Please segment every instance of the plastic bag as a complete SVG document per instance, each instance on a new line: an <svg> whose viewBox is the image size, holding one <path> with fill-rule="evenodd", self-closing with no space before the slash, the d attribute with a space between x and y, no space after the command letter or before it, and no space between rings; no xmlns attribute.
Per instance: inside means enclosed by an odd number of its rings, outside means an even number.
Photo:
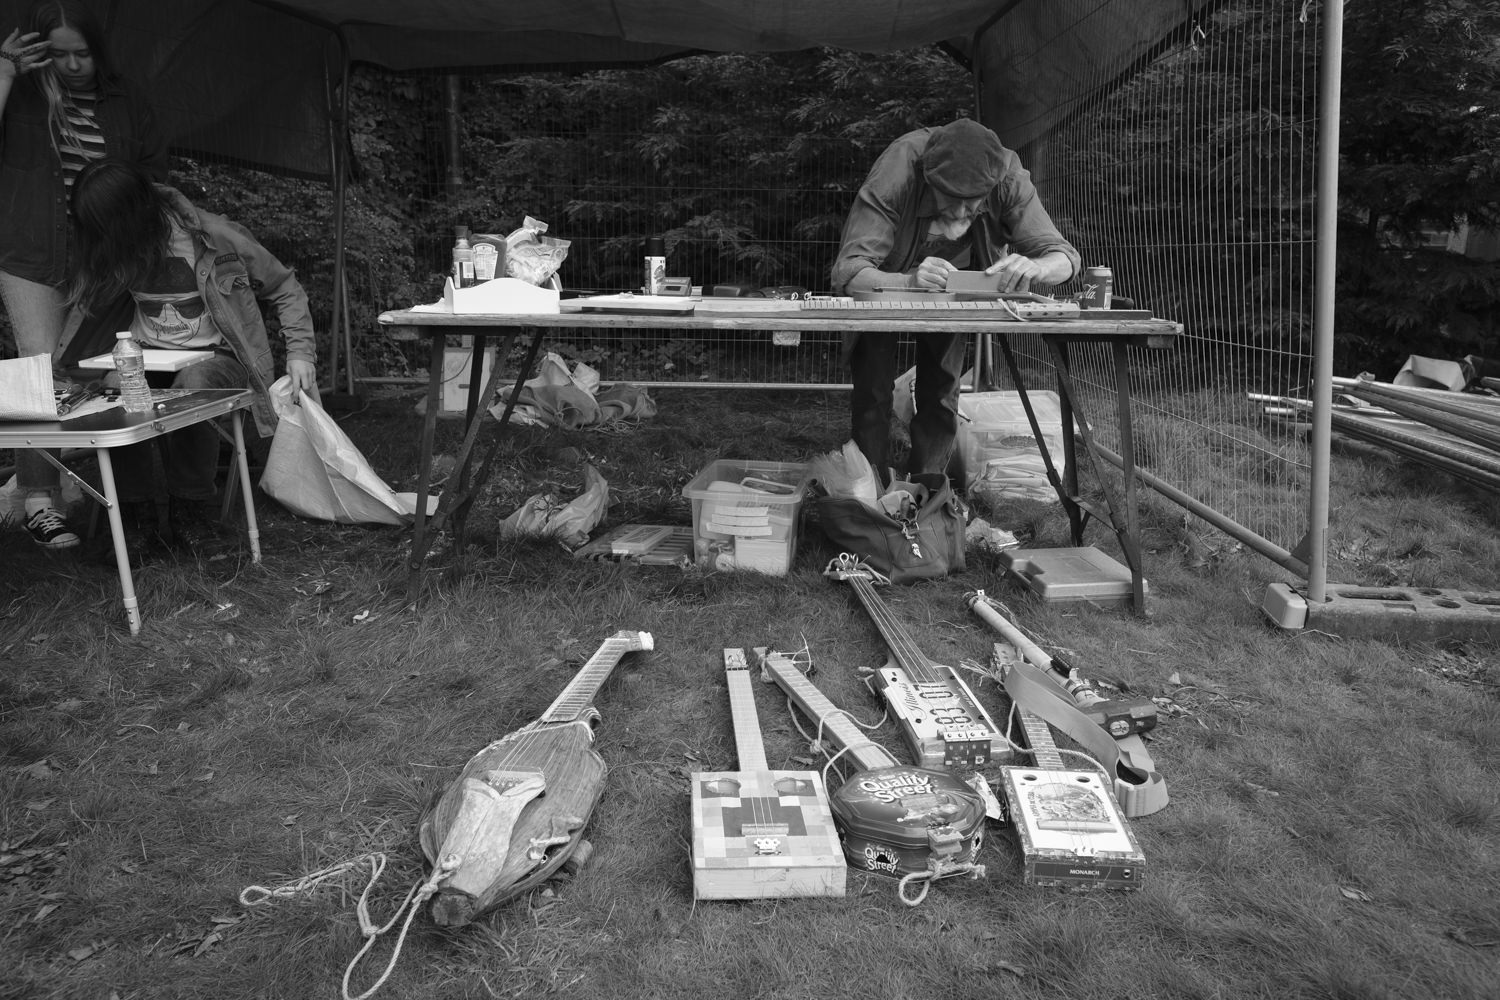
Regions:
<svg viewBox="0 0 1500 1000"><path fill-rule="evenodd" d="M851 438L840 449L815 456L809 464L809 478L817 482L829 496L857 500L873 509L879 510L880 484L873 468L856 443Z"/></svg>
<svg viewBox="0 0 1500 1000"><path fill-rule="evenodd" d="M548 227L546 223L528 216L522 226L507 237L506 275L540 286L549 281L567 257L570 242L545 235Z"/></svg>
<svg viewBox="0 0 1500 1000"><path fill-rule="evenodd" d="M313 397L301 393L300 402L293 401L290 379L284 376L270 386L271 403L279 419L261 479L262 489L292 512L308 518L346 523L406 524L415 514L415 495L395 493L375 472L360 451Z"/></svg>
<svg viewBox="0 0 1500 1000"><path fill-rule="evenodd" d="M583 466L584 490L573 502L564 504L553 494L538 494L533 496L501 523L500 534L503 539L524 536L553 536L569 548L576 548L586 543L592 530L601 522L608 503L608 483L590 463Z"/></svg>

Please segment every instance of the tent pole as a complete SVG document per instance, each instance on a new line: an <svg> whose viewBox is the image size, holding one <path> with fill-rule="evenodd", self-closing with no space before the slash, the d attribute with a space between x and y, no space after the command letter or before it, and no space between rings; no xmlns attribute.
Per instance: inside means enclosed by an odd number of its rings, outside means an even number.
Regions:
<svg viewBox="0 0 1500 1000"><path fill-rule="evenodd" d="M340 346L342 340L345 366L345 392L352 397L354 393L352 337L347 306L345 255L346 240L345 207L347 195L347 132L349 117L349 60L346 40L341 30L337 33L340 49L340 78L337 116L330 124L330 165L334 187L334 223L335 237L329 372L331 386L337 389Z"/></svg>
<svg viewBox="0 0 1500 1000"><path fill-rule="evenodd" d="M1343 0L1334 0L1323 7L1324 24L1319 72L1317 180L1317 228L1314 301L1314 377L1308 536L1301 547L1308 566L1308 599L1311 604L1325 601L1327 565L1327 537L1330 500L1331 430L1337 234L1338 178Z"/></svg>

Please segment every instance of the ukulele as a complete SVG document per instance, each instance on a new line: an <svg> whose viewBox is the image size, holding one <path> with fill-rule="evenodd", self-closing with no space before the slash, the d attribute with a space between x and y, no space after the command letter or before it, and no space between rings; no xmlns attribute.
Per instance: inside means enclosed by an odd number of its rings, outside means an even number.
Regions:
<svg viewBox="0 0 1500 1000"><path fill-rule="evenodd" d="M906 882L966 874L976 878L984 875L984 866L975 863L982 843L986 809L983 797L951 772L904 764L869 738L783 654L771 651L762 660L763 669L797 707L817 725L819 740L826 736L849 756L857 770L829 796L847 863L856 870L902 878L902 899L910 903L906 896Z"/></svg>
<svg viewBox="0 0 1500 1000"><path fill-rule="evenodd" d="M694 896L698 899L740 899L844 895L847 871L821 776L815 771L770 770L765 756L749 670L743 649L724 649L725 677L729 692L739 772L701 772L692 774L693 858Z"/></svg>
<svg viewBox="0 0 1500 1000"><path fill-rule="evenodd" d="M844 553L829 562L824 576L849 583L890 649L893 658L875 672L873 677L919 764L929 767L977 767L988 763L1000 735L993 721L952 667L938 664L926 657L875 591L873 583L890 581L852 554Z"/></svg>
<svg viewBox="0 0 1500 1000"><path fill-rule="evenodd" d="M420 822L420 843L430 863L450 871L432 899L433 920L441 926L462 926L544 881L571 859L579 864L588 851L581 833L602 792L607 766L592 745L599 714L591 701L618 662L629 652L653 649L650 633L621 631L606 640L540 718L478 751Z"/></svg>

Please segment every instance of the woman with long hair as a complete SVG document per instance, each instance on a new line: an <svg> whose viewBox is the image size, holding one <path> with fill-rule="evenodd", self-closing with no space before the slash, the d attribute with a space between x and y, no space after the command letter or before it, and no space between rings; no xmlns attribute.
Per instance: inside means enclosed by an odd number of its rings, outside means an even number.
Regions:
<svg viewBox="0 0 1500 1000"><path fill-rule="evenodd" d="M98 19L80 0L41 0L32 6L25 27L13 29L0 45L0 293L14 334L18 356L57 353L64 326L70 226L67 215L69 189L85 164L107 155L135 161L156 178L165 181L168 159L165 141L144 98L113 70ZM51 550L73 547L80 541L57 506L58 469L33 450L16 452L17 486L25 495L25 526L36 543Z"/></svg>
<svg viewBox="0 0 1500 1000"><path fill-rule="evenodd" d="M252 410L261 433L269 438L276 425L267 390L274 378L273 356L260 304L274 309L286 347L286 370L294 393L316 393L315 339L306 293L293 273L243 227L195 206L176 189L154 183L144 167L129 161L105 157L81 170L72 189L74 264L71 299L83 309L126 292L135 302L132 336L146 348L209 351L213 355L173 373L147 373L155 388L198 389L252 388L255 392ZM202 422L161 437L171 541L190 550L202 550L218 533L209 503L215 495L219 439L213 427ZM116 450L114 462L122 514L131 547L141 551L152 542L156 521L151 442Z"/></svg>

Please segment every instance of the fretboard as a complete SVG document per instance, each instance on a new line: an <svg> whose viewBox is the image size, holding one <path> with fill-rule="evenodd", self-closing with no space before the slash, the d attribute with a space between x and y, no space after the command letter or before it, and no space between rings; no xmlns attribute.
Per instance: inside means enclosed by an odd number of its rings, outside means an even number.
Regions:
<svg viewBox="0 0 1500 1000"><path fill-rule="evenodd" d="M894 766L901 763L884 749L872 741L807 678L788 657L774 652L766 655L765 669L799 709L815 724L821 723L821 732L847 751L847 756L853 758L858 769L865 770Z"/></svg>
<svg viewBox="0 0 1500 1000"><path fill-rule="evenodd" d="M1017 709L1027 746L1032 753L1035 767L1046 770L1060 770L1064 769L1061 755L1057 751L1049 725L1041 717L1019 707Z"/></svg>
<svg viewBox="0 0 1500 1000"><path fill-rule="evenodd" d="M849 574L844 577L853 589L867 612L876 625L897 663L905 672L909 680L918 683L943 683L944 679L931 667L931 662L920 650L900 622L896 620L867 577L857 574Z"/></svg>
<svg viewBox="0 0 1500 1000"><path fill-rule="evenodd" d="M563 691L539 719L543 723L564 723L579 719L587 711L599 689L626 653L653 649L651 633L622 631L605 640L596 652L575 675Z"/></svg>
<svg viewBox="0 0 1500 1000"><path fill-rule="evenodd" d="M768 770L749 669L743 650L738 648L725 648L724 662L737 750L738 765L741 771L764 771Z"/></svg>

